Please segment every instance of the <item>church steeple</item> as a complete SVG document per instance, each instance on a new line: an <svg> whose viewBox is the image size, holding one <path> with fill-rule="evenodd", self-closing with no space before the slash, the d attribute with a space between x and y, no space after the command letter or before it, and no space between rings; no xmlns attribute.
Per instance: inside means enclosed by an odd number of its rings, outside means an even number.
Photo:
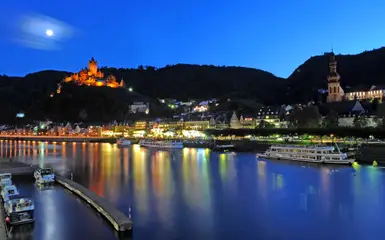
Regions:
<svg viewBox="0 0 385 240"><path fill-rule="evenodd" d="M344 96L344 92L340 85L340 76L337 71L337 63L336 58L334 53L333 51L330 55L329 66L329 73L327 78L328 82L328 91L327 102L335 102L342 101Z"/></svg>

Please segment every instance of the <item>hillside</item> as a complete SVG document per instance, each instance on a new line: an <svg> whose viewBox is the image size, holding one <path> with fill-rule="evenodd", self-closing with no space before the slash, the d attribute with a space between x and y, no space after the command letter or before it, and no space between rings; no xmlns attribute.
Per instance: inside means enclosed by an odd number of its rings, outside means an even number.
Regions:
<svg viewBox="0 0 385 240"><path fill-rule="evenodd" d="M27 111L31 119L39 119L46 117L61 119L74 119L82 109L90 110L87 115L90 120L99 120L120 119L126 116L127 105L133 101L144 97L154 105L157 110L153 113L165 112L155 99L160 98L176 98L182 100L193 98L199 99L218 98L225 99L229 98L248 99L261 104L272 105L287 103L296 103L322 99L317 89L326 89L329 56L313 56L301 65L286 79L279 78L268 72L251 68L207 66L180 64L159 68L139 66L137 69L101 67L101 71L107 76L112 73L119 80L123 78L127 87L132 87L135 93L130 94L122 89L94 88L68 86L66 94L54 99L48 97L50 93L56 90L57 85L64 77L72 73L52 70L28 74L24 77L14 77L0 76L0 106L7 114L0 115L0 122L12 122L16 113L20 111ZM337 55L338 67L343 87L364 85L368 86L383 84L385 80L385 47L355 55ZM108 106L114 106L125 111L114 111ZM95 107L95 102L99 104L99 108ZM66 112L68 107L73 112Z"/></svg>
<svg viewBox="0 0 385 240"><path fill-rule="evenodd" d="M344 89L348 87L360 86L383 85L385 82L385 47L369 51L368 51L355 55L336 55L336 59L338 63L337 71L341 76L341 84ZM329 57L326 55L312 57L296 69L294 71L288 78L289 92L288 100L299 102L307 101L314 97L314 91L321 88L323 89L327 89L327 80Z"/></svg>
<svg viewBox="0 0 385 240"><path fill-rule="evenodd" d="M228 97L250 98L260 102L275 104L284 100L271 95L266 89L271 89L278 85L277 91L283 91L284 79L279 78L270 73L260 70L250 68L234 67L219 67L203 65L204 66L195 65L180 64L157 69L152 67L133 69L102 68L101 70L106 74L113 74L119 79L123 78L127 85L133 86L137 91L147 96L165 98L175 98L183 100L190 98L200 98L202 99Z"/></svg>

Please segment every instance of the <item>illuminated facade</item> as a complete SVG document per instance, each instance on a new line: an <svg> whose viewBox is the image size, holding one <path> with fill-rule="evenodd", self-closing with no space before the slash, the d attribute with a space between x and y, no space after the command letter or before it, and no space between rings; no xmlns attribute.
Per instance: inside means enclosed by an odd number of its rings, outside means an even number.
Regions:
<svg viewBox="0 0 385 240"><path fill-rule="evenodd" d="M92 57L90 61L88 63L88 67L87 69L83 69L79 72L72 75L64 79L64 82L68 83L69 82L73 82L77 84L77 85L98 86L105 86L113 88L124 87L124 81L117 82L115 76L111 75L109 75L105 80L104 78L104 74L99 70L98 69L97 61Z"/></svg>
<svg viewBox="0 0 385 240"><path fill-rule="evenodd" d="M129 106L129 109L130 113L142 113L149 114L149 108L150 110L149 104L148 102L144 103L145 102L134 102L133 104Z"/></svg>
<svg viewBox="0 0 385 240"><path fill-rule="evenodd" d="M374 98L380 99L384 96L385 90L383 89L379 89L375 86L372 86L370 90L368 91L359 91L349 92L345 94L345 99L347 100L351 100L358 99L356 100L372 99L376 99Z"/></svg>
<svg viewBox="0 0 385 240"><path fill-rule="evenodd" d="M210 121L206 121L208 120L204 121L188 121L184 122L184 126L183 129L188 130L200 130L200 131L208 129L210 125Z"/></svg>
<svg viewBox="0 0 385 240"><path fill-rule="evenodd" d="M340 85L340 76L337 71L337 62L334 53L332 53L329 64L328 86L328 91L327 102L339 102L345 100L349 101L357 99L358 100L363 100L380 99L384 96L385 88L374 86L367 90L359 91L352 91L345 93L345 92Z"/></svg>

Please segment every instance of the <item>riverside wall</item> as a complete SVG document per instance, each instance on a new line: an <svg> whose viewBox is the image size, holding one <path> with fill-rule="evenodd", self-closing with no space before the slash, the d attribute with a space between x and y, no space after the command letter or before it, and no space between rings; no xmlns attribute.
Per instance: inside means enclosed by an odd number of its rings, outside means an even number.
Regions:
<svg viewBox="0 0 385 240"><path fill-rule="evenodd" d="M83 186L73 181L68 179L61 176L56 176L56 182L60 184L64 187L72 192L81 198L90 205L106 219L113 227L117 232L124 233L132 233L132 222L130 218L129 218L106 200L91 191Z"/></svg>

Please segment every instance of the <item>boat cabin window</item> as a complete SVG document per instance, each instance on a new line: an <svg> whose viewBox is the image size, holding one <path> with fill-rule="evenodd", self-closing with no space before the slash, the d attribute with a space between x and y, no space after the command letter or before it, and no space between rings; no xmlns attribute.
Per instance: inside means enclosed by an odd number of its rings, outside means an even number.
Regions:
<svg viewBox="0 0 385 240"><path fill-rule="evenodd" d="M14 194L15 193L14 189L9 189L8 192L8 194Z"/></svg>

